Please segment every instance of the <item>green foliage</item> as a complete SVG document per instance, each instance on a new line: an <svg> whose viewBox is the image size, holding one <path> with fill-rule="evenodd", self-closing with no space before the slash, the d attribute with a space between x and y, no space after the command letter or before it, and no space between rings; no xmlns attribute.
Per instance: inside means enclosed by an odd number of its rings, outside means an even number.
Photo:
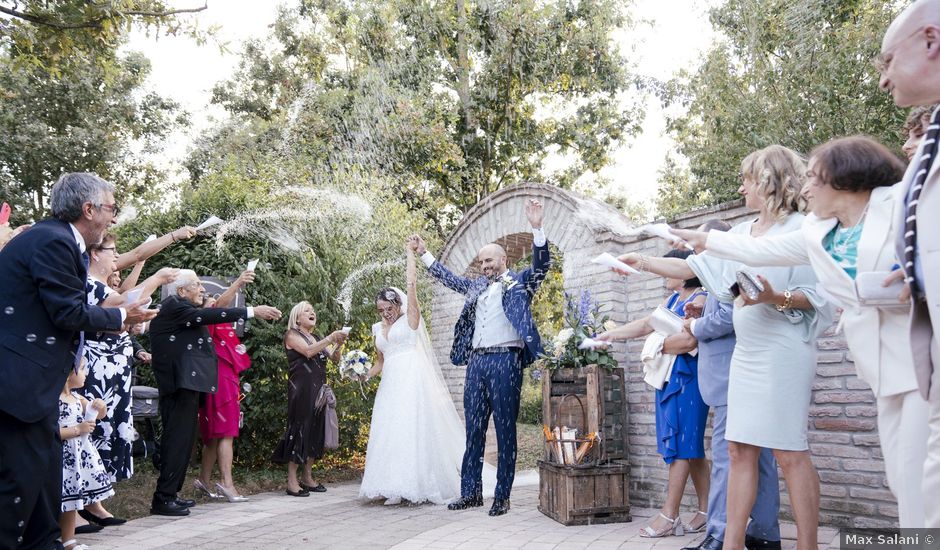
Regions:
<svg viewBox="0 0 940 550"><path fill-rule="evenodd" d="M684 74L663 86L661 93L665 103L678 103L688 108L686 114L669 121L669 130L676 136L678 152L689 159L688 171L673 162L665 167L665 180L658 204L660 214L671 215L694 207L737 198L740 160L756 149L778 143L806 154L814 147L836 137L860 133L869 134L889 145L898 145L897 133L905 116L878 87L878 76L870 60L877 54L884 30L905 2L872 0L729 0L711 12L711 23L725 38L716 41L696 71Z"/></svg>
<svg viewBox="0 0 940 550"><path fill-rule="evenodd" d="M17 63L10 55L0 53L0 144L0 187L4 201L10 202L14 209L14 225L42 217L46 210L45 201L52 184L65 171L92 171L111 181L120 189L119 200L125 205L134 198L146 199L166 175L149 159L173 129L187 121L175 102L143 89L150 70L150 63L142 54L134 53L112 58L117 73L108 80L100 63L74 60L69 73L54 76L42 69Z"/></svg>
<svg viewBox="0 0 940 550"><path fill-rule="evenodd" d="M299 10L282 10L269 40L248 43L236 77L215 87L214 100L232 113L235 118L207 134L187 164L193 182L220 168L234 166L252 177L282 177L323 185L357 181L380 187L426 218L427 226L443 238L467 209L497 189L527 180L543 180L541 165L551 149L575 158L572 170L555 176L554 183L568 187L579 174L603 167L620 141L637 132L641 113L638 103L623 107L617 96L631 85L626 62L611 39L614 32L631 24L620 1L587 0L574 4L535 1L430 3L401 0L333 2L301 0Z"/></svg>
<svg viewBox="0 0 940 550"><path fill-rule="evenodd" d="M0 31L1 44L9 51L19 66L47 72L52 78L80 70L95 63L109 77L120 77L121 67L112 63L114 59L108 55L101 55L117 48L134 26L151 32L171 35L185 33L201 39L205 37L185 15L206 9L205 3L200 6L193 0L191 7L175 9L163 0L115 0L105 1L69 0L0 0L0 13L5 16Z"/></svg>
<svg viewBox="0 0 940 550"><path fill-rule="evenodd" d="M536 379L530 376L525 376L522 387L520 402L520 408L518 418L518 422L527 424L542 425L542 391L540 379Z"/></svg>
<svg viewBox="0 0 940 550"><path fill-rule="evenodd" d="M364 276L355 287L349 319L336 300L342 282L352 270L373 261L385 260L378 253L400 257L406 235L415 230L415 222L401 206L381 195L365 195L376 212L372 218L355 220L344 217L336 205L352 198L352 190L335 193L339 203L323 202L314 209L307 200L282 194L268 183L225 171L205 178L198 189L185 192L179 205L166 211L149 211L120 228L119 246L123 251L144 240L150 233L163 234L183 225L196 225L212 213L227 221L257 211L272 213L271 218L229 233L220 249L216 240L201 235L193 241L168 248L147 262L145 276L163 266L190 267L201 275L236 277L250 259L260 258L255 281L245 289L248 305L272 304L285 314L280 322L249 321L243 340L252 359L252 367L241 375L253 388L242 404L246 422L237 443L237 462L254 466L267 463L286 426L288 367L282 341L290 309L302 299L312 303L319 316L315 331L322 336L347 324L354 328L344 349L360 349L372 354L371 325L378 320L373 301L376 289L387 284L401 285L404 277L401 267L377 270ZM358 383L340 379L336 365L329 364L327 377L337 396L341 446L332 457L355 462L361 460L367 439L376 384L366 387L367 400L361 397ZM286 231L298 236L302 245L300 252L283 248L273 236ZM310 218L297 223L285 215L299 212Z"/></svg>
<svg viewBox="0 0 940 550"><path fill-rule="evenodd" d="M565 293L565 308L564 321L567 326L560 331L553 340L543 340L544 354L539 360L540 365L552 369L567 367L582 367L593 364L609 369L617 367L618 362L608 349L579 349L579 345L586 339L604 331L609 318L606 314L601 314L599 305L593 301L589 290L582 290L577 300Z"/></svg>

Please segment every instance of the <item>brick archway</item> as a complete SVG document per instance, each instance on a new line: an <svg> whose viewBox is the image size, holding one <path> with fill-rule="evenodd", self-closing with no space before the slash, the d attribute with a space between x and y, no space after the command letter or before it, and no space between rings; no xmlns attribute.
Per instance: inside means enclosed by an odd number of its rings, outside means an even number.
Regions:
<svg viewBox="0 0 940 550"><path fill-rule="evenodd" d="M549 241L557 246L562 255L565 290L573 292L588 288L600 303L608 305L612 319L619 323L627 321L626 300L628 290L621 277L589 261L603 251L619 251L630 238L623 235L629 224L617 211L605 203L550 185L527 183L503 189L485 198L467 213L443 247L437 259L454 272L472 276L479 273L475 257L481 246L495 242L506 248L510 264L530 253L532 238L529 225L524 213L525 201L530 198L538 198L545 206L545 231ZM453 339L453 329L464 302L464 297L439 285L433 285L431 339L458 411L463 412L462 398L465 370L450 364L449 354ZM626 355L621 350L617 359L625 364Z"/></svg>

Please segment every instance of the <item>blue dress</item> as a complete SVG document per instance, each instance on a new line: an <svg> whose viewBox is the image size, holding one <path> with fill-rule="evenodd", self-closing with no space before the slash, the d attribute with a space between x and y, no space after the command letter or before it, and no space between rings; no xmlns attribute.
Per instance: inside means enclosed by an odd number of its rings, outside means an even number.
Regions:
<svg viewBox="0 0 940 550"><path fill-rule="evenodd" d="M657 449L667 465L678 459L705 458L704 438L708 409L701 396L698 384L697 356L682 354L676 357L670 377L662 389L656 391L656 423ZM685 305L704 293L696 292L684 301L679 301L679 293L672 294L667 304L668 308L681 316L685 315Z"/></svg>

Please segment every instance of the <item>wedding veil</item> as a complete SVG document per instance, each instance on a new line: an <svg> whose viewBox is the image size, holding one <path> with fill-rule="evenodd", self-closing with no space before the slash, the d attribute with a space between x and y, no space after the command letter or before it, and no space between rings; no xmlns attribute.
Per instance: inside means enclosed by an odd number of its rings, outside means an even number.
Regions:
<svg viewBox="0 0 940 550"><path fill-rule="evenodd" d="M416 366L422 375L422 379L426 389L426 394L432 402L427 404L440 414L439 419L442 423L438 436L446 441L439 441L439 445L448 447L448 451L462 456L465 443L463 424L455 408L452 397L435 356L424 320L419 310L419 324L416 330L419 362ZM390 287L398 295L402 305L402 310L407 316L408 306L408 297L402 290L396 287Z"/></svg>

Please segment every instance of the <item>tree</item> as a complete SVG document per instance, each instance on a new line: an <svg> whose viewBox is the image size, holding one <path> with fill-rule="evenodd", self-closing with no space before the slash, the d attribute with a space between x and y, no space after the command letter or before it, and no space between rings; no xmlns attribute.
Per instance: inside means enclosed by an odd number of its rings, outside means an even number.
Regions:
<svg viewBox="0 0 940 550"><path fill-rule="evenodd" d="M878 89L878 76L870 60L877 54L882 34L905 2L870 0L729 0L711 12L711 23L725 36L714 44L696 71L681 75L661 88L664 103L678 102L688 108L685 115L669 120L669 128L677 140L678 152L688 158L688 173L675 162L665 168L666 181L658 205L661 214L677 213L693 207L737 198L739 163L748 153L776 142L806 154L815 146L835 137L861 133L869 134L891 146L899 146L898 133L905 114L894 106L889 96Z"/></svg>
<svg viewBox="0 0 940 550"><path fill-rule="evenodd" d="M442 237L463 212L494 191L520 181L537 180L568 186L583 172L603 168L616 145L637 131L641 113L638 102L622 107L621 96L632 86L627 64L610 35L630 23L619 1L585 0L574 3L545 3L534 0L483 2L461 1L438 3L409 0L331 2L302 0L297 11L283 11L273 29L274 46L260 42L248 43L238 74L215 89L215 99L238 118L215 131L189 162L194 181L217 166L235 163L255 173L288 174L291 181L385 186L412 209L420 211ZM553 151L573 157L573 166L562 174L544 175L541 163ZM204 153L211 150L232 152L214 160ZM255 152L244 158L246 143Z"/></svg>
<svg viewBox="0 0 940 550"><path fill-rule="evenodd" d="M108 56L99 59L98 54L103 50L115 49L134 25L166 34L186 33L197 36L201 36L194 24L181 17L207 9L206 3L185 8L172 8L163 0L122 0L100 1L76 0L0 0L0 14L7 16L0 19L0 42L18 63L25 66L41 67L56 76L72 66L111 60Z"/></svg>
<svg viewBox="0 0 940 550"><path fill-rule="evenodd" d="M20 222L43 217L48 189L64 171L94 171L119 186L122 203L143 195L163 181L164 174L148 157L160 147L163 138L174 128L186 122L186 116L175 102L142 89L150 69L150 63L142 54L132 53L114 58L115 78L105 79L105 70L100 63L74 63L69 73L55 77L41 68L19 66L7 55L0 54L0 140L4 145L0 150L0 187L4 199L14 207L15 221Z"/></svg>

